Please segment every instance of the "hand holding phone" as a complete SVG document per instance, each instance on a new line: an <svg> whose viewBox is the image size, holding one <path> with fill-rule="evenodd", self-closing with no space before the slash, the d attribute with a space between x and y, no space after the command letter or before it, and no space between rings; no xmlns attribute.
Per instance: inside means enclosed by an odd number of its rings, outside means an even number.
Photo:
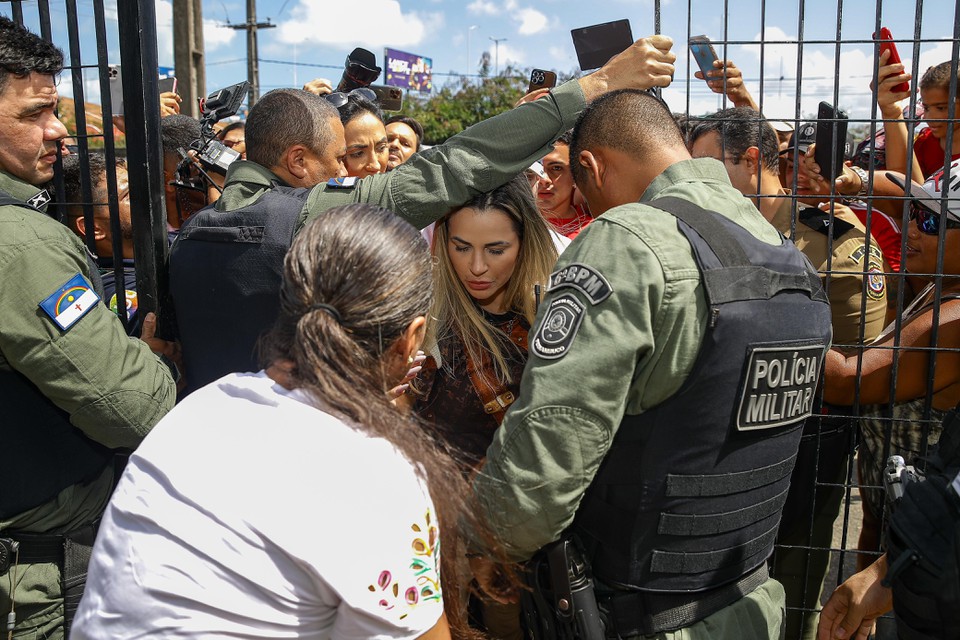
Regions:
<svg viewBox="0 0 960 640"><path fill-rule="evenodd" d="M881 27L879 34L879 39L876 33L872 34L875 40L880 40L879 50L880 55L889 50L890 54L886 62L887 65L898 64L902 62L892 36L890 30L885 27ZM891 88L892 92L897 93L910 92L910 86L908 82L903 82ZM882 77L878 80L883 81Z"/></svg>
<svg viewBox="0 0 960 640"><path fill-rule="evenodd" d="M826 102L820 102L818 113L814 154L814 159L820 170L820 175L832 183L843 171L847 132L847 114Z"/></svg>
<svg viewBox="0 0 960 640"><path fill-rule="evenodd" d="M709 81L708 72L716 70L714 63L719 59L708 37L704 35L690 36L689 43L690 51L697 63L703 75L704 81Z"/></svg>

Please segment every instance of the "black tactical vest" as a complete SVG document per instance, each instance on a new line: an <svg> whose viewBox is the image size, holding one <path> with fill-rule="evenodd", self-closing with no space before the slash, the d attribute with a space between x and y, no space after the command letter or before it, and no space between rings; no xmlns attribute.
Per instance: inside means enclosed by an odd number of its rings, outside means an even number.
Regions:
<svg viewBox="0 0 960 640"><path fill-rule="evenodd" d="M113 451L88 438L70 423L69 415L48 399L26 376L15 370L0 370L0 408L4 413L3 449L7 454L0 465L0 519L5 519L50 500L67 487L96 478L111 462ZM87 254L89 280L102 300L104 294L98 270L92 258ZM46 214L0 190L0 206L17 206L29 209L39 215Z"/></svg>
<svg viewBox="0 0 960 640"><path fill-rule="evenodd" d="M817 273L787 239L779 247L766 244L724 217L675 198L663 198L649 204L677 216L679 229L692 244L708 309L707 325L697 359L684 385L665 402L639 415L625 416L608 453L577 512L574 529L585 544L595 575L607 585L647 591L668 592L708 590L733 582L759 566L771 554L805 418L814 411L824 355L831 342L831 313Z"/></svg>
<svg viewBox="0 0 960 640"><path fill-rule="evenodd" d="M186 379L190 392L232 372L259 371L256 348L259 337L271 328L278 315L284 257L291 244L309 189L278 186L269 190L257 201L245 207L225 212L208 207L192 215L181 229L170 255L170 285L183 352Z"/></svg>

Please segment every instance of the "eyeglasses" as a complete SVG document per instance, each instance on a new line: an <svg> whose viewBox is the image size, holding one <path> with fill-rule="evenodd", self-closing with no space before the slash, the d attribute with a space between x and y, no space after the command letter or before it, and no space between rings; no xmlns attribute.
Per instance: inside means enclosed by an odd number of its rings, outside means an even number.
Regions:
<svg viewBox="0 0 960 640"><path fill-rule="evenodd" d="M938 213L934 212L919 204L912 202L910 204L910 219L915 220L919 231L928 235L938 235L942 216ZM960 229L960 222L947 217L946 224L946 229Z"/></svg>
<svg viewBox="0 0 960 640"><path fill-rule="evenodd" d="M373 90L365 87L360 87L347 93L341 92L335 92L324 95L324 98L331 103L334 107L338 109L348 103L350 95L376 104L378 102L377 95Z"/></svg>

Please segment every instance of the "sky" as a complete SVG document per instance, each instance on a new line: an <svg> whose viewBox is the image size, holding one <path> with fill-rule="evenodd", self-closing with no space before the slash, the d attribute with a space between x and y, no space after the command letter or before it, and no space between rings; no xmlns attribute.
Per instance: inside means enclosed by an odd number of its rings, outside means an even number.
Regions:
<svg viewBox="0 0 960 640"><path fill-rule="evenodd" d="M722 58L733 60L742 70L748 86L768 117L793 120L815 114L819 100L835 101L854 118L869 118L874 45L870 39L878 21L892 31L907 69L913 68L915 29L919 30L918 72L951 58L957 6L948 0L921 0L922 14L909 2L854 0L663 0L660 4L660 32L672 37L677 58L674 84L662 95L674 111L702 114L722 107L721 100L692 75L697 65L688 57L687 40L690 35L707 34ZM568 73L579 68L570 33L571 29L624 18L629 19L635 39L656 32L654 0L607 0L591 2L560 0L257 0L257 19L277 25L259 32L260 82L262 92L278 87L299 86L316 76L338 81L346 54L358 45L373 51L382 67L384 46L432 58L435 88L463 74L476 74L483 53L488 52L493 66L550 69ZM223 26L246 21L246 0L203 0L207 92L247 79L245 33ZM173 66L172 26L175 19L171 0L155 0L158 20L158 58L161 66ZM96 63L92 0L78 0L83 64ZM64 0L50 0L55 42L68 52ZM119 61L115 0L105 0L111 64ZM88 101L99 101L99 85L94 71L83 72ZM36 29L36 0L23 1L25 21ZM59 85L62 95L72 96L70 73L66 71ZM9 3L1 4L0 14L10 15Z"/></svg>

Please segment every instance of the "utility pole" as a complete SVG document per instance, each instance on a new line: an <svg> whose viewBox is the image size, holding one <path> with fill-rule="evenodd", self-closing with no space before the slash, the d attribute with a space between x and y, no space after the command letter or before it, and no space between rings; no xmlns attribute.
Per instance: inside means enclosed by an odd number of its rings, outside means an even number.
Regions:
<svg viewBox="0 0 960 640"><path fill-rule="evenodd" d="M173 15L178 16L174 23L174 62L177 78L177 91L181 97L181 112L195 118L199 117L199 109L197 99L206 95L202 9L200 0L173 0Z"/></svg>
<svg viewBox="0 0 960 640"><path fill-rule="evenodd" d="M257 29L273 28L277 26L268 21L258 23L256 17L256 0L247 0L247 20L245 24L227 24L229 28L247 31L247 59L249 88L248 93L248 108L252 108L259 97L259 73L257 43Z"/></svg>
<svg viewBox="0 0 960 640"><path fill-rule="evenodd" d="M495 77L499 76L499 46L500 42L508 40L505 38L497 38L489 37L489 39L495 43Z"/></svg>

